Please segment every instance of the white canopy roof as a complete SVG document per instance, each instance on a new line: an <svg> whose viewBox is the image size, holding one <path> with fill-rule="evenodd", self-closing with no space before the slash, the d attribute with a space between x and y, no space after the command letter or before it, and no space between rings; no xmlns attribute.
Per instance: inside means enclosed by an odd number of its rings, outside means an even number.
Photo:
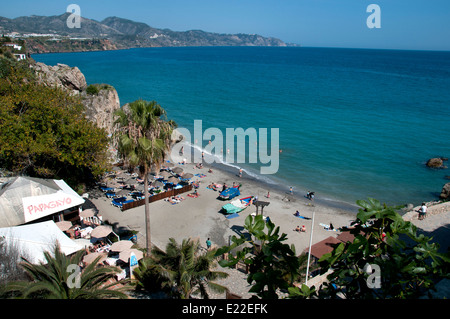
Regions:
<svg viewBox="0 0 450 319"><path fill-rule="evenodd" d="M7 227L16 226L80 205L84 203L84 199L74 191L62 180L52 180L27 177L15 177L10 179L5 183L0 186L0 227Z"/></svg>
<svg viewBox="0 0 450 319"><path fill-rule="evenodd" d="M0 236L6 241L7 245L11 244L19 249L21 256L25 258L32 263L46 262L44 256L45 251L53 252L55 244L58 242L61 250L65 255L69 255L85 247L78 244L63 233L53 221L47 221L45 222L14 227L0 228Z"/></svg>

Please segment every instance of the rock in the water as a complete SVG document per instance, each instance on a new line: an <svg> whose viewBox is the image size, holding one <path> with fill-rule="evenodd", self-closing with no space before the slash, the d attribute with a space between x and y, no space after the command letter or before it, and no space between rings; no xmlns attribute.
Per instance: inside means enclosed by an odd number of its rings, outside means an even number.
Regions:
<svg viewBox="0 0 450 319"><path fill-rule="evenodd" d="M450 199L450 183L446 183L443 187L440 195L440 199L441 199L445 200Z"/></svg>
<svg viewBox="0 0 450 319"><path fill-rule="evenodd" d="M440 158L430 158L426 164L428 167L435 168L442 168L443 166L443 160Z"/></svg>

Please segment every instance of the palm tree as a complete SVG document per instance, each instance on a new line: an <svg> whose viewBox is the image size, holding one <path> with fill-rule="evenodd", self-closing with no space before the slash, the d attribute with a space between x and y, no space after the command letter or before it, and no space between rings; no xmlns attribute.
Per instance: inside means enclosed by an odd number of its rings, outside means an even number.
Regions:
<svg viewBox="0 0 450 319"><path fill-rule="evenodd" d="M173 121L167 121L165 110L155 101L148 102L143 100L138 100L129 104L128 110L121 109L114 112L119 118L114 122L120 125L117 132L118 136L118 145L119 153L127 159L131 167L138 166L141 176L143 175L144 179L145 213L146 237L146 242L147 254L151 249L150 216L149 209L148 174L152 166L159 171L161 165L164 160L165 154L170 146L172 132L176 125Z"/></svg>
<svg viewBox="0 0 450 319"><path fill-rule="evenodd" d="M145 276L145 272L154 278L148 282L159 283L163 291L167 292L176 298L187 299L196 293L200 293L201 297L205 299L209 298L207 287L214 291L222 293L228 289L219 284L213 282L213 280L229 277L227 273L218 271L211 271L216 265L215 249L211 249L206 252L202 251L198 240L186 239L179 245L174 238L170 238L165 252L156 247L153 248L151 256L143 261L140 266L135 271L135 277L142 282Z"/></svg>
<svg viewBox="0 0 450 319"><path fill-rule="evenodd" d="M47 252L44 253L46 263L34 264L24 259L21 265L32 281L22 281L12 282L7 285L6 289L10 296L22 298L45 299L90 299L113 298L127 298L126 294L119 290L109 289L117 283L107 284L105 283L121 270L116 267L97 267L100 256L95 261L79 272L79 281L77 282L75 276L77 273L69 267L73 265L77 268L86 252L81 250L69 257L60 251L59 244L56 244L53 253Z"/></svg>

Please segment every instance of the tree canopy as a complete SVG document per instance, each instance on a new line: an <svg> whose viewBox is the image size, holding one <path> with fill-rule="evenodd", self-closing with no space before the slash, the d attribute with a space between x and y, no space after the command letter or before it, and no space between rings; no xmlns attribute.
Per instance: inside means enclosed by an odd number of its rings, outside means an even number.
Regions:
<svg viewBox="0 0 450 319"><path fill-rule="evenodd" d="M107 152L108 142L107 133L85 118L83 106L80 99L71 95L60 88L50 87L37 83L27 61L13 62L7 59L0 59L0 132L0 167L16 174L48 178L59 178L64 179L72 186L88 182L93 177L101 175L107 169L108 157Z"/></svg>

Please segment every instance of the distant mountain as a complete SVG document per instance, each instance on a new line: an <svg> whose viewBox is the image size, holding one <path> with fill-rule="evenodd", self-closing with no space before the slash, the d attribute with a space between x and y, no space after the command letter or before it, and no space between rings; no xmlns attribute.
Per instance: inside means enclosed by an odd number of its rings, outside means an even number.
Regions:
<svg viewBox="0 0 450 319"><path fill-rule="evenodd" d="M65 13L58 16L33 16L11 19L0 17L0 33L7 34L16 32L22 35L31 33L40 34L55 34L59 37L51 39L27 40L27 47L31 53L40 52L71 51L81 51L111 49L117 49L141 47L201 46L288 46L284 42L276 38L245 34L223 34L194 30L180 32L167 29L157 29L143 23L117 17L109 17L100 22L91 19L81 18L81 28L69 28L66 23L70 13ZM72 50L69 41L76 42Z"/></svg>

